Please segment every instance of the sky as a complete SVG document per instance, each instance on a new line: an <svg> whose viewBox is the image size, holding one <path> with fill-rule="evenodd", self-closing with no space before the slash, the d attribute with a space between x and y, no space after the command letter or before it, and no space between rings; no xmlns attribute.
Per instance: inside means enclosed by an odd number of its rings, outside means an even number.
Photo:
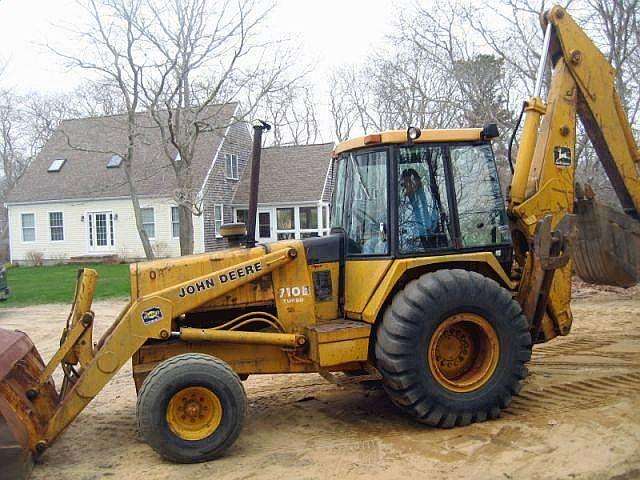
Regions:
<svg viewBox="0 0 640 480"><path fill-rule="evenodd" d="M373 46L381 42L390 29L389 21L398 7L390 0L324 0L320 1L300 0L277 0L270 20L274 37L283 36L298 42L302 56L301 60L317 64L317 69L312 73L313 81L320 83L324 79L323 73L336 64L362 60L371 50ZM53 91L68 90L79 82L79 72L66 70L57 57L47 50L44 44L64 45L67 40L63 27L73 25L74 19L80 16L81 10L74 0L0 0L0 58L8 63L3 80L3 84L26 90Z"/></svg>

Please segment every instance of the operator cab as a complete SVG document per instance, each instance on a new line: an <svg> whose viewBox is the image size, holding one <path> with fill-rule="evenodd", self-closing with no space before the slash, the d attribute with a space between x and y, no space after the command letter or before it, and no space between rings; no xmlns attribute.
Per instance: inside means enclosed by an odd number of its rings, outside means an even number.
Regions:
<svg viewBox="0 0 640 480"><path fill-rule="evenodd" d="M347 257L409 257L445 254L454 251L491 251L503 265L506 271L510 271L512 251L508 222L490 137L486 132L497 134L497 129L493 126L482 129L430 130L422 132L413 128L406 132L396 131L362 137L339 145L336 150L336 180L332 210L332 228L345 231Z"/></svg>

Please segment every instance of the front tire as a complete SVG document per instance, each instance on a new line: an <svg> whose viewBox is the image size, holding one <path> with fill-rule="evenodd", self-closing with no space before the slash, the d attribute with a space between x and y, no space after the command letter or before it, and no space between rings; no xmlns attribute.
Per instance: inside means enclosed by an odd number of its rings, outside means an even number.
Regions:
<svg viewBox="0 0 640 480"><path fill-rule="evenodd" d="M182 354L171 358L157 365L144 381L137 401L137 417L139 430L144 440L161 456L176 463L196 463L211 460L220 456L235 442L242 428L247 408L246 396L240 379L226 363L212 356L203 354Z"/></svg>
<svg viewBox="0 0 640 480"><path fill-rule="evenodd" d="M424 275L412 281L396 295L384 314L378 329L375 351L377 365L382 375L385 389L394 403L421 422L434 426L447 428L498 417L501 410L509 404L513 395L518 393L527 374L525 363L531 358L531 339L526 318L510 293L496 282L477 273L463 270L443 270Z"/></svg>

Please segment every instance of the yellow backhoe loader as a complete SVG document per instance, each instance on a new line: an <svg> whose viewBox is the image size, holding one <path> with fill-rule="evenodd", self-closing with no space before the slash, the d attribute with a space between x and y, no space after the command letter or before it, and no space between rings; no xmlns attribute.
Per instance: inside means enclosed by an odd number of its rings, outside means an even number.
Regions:
<svg viewBox="0 0 640 480"><path fill-rule="evenodd" d="M98 275L91 269L80 270L71 311L58 350L45 365L27 335L0 329L0 478L27 477L30 463L45 451L130 358L137 392L138 429L146 442L163 457L175 462L202 462L218 457L238 438L246 412L246 398L241 380L255 374L319 372L326 380L341 383L380 379L393 403L420 422L437 427L452 427L496 418L521 388L533 345L570 332L572 321L570 306L572 263L587 280L629 287L638 281L640 242L640 156L614 86L614 70L564 8L554 7L541 19L546 32L538 80L533 97L527 100L514 173L505 208L492 149L492 139L499 135L495 125L469 129L388 131L342 142L334 151L335 189L332 205L332 232L326 236L255 245L255 229L261 137L266 124L255 125L248 225L234 224L223 227L230 248L224 251L130 265L131 299L102 338L93 343L91 303ZM591 190L574 188L576 123L578 114L618 195L624 214L595 205ZM548 61L553 68L546 102L541 98L542 80ZM51 377L57 367L64 375L58 391Z"/></svg>

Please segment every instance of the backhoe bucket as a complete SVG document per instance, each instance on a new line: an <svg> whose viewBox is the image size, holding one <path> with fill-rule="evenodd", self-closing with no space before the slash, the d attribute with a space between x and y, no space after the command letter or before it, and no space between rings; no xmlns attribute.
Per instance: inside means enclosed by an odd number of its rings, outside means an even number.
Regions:
<svg viewBox="0 0 640 480"><path fill-rule="evenodd" d="M592 199L581 199L576 202L575 212L577 219L577 237L574 243L572 255L576 272L581 279L589 283L599 284L627 288L636 285L640 280L640 222L621 212L604 205L597 203Z"/></svg>
<svg viewBox="0 0 640 480"><path fill-rule="evenodd" d="M51 378L38 390L38 394L34 395L33 387L45 367L41 357L27 335L21 332L0 329L0 480L10 479L21 480L27 478L33 465L33 455L38 452L38 443L58 402L58 396Z"/></svg>

